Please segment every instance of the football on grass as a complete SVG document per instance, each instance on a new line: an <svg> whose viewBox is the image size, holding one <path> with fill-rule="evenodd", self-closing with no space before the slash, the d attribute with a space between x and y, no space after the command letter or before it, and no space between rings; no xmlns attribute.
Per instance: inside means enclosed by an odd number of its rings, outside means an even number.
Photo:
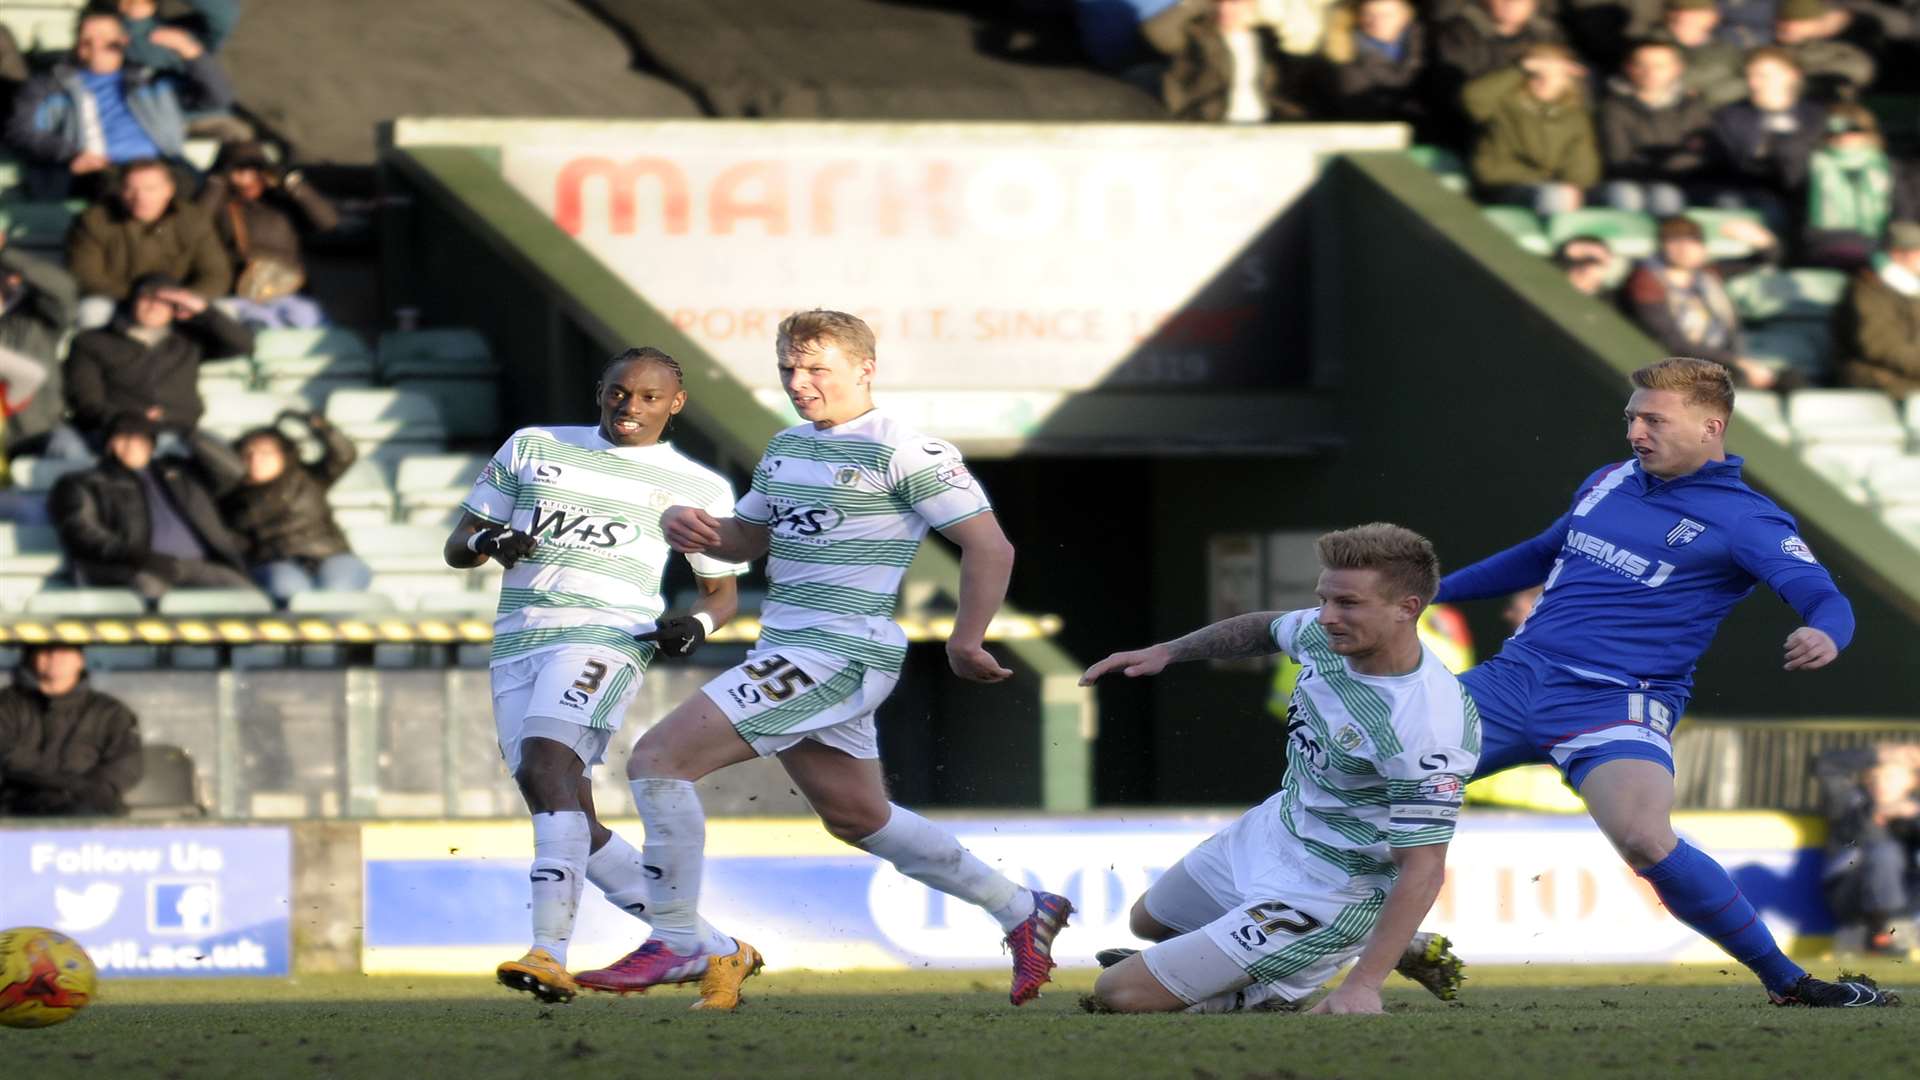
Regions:
<svg viewBox="0 0 1920 1080"><path fill-rule="evenodd" d="M81 946L68 936L45 928L23 927L0 931L0 1025L16 1028L37 1028L62 1023L93 1001L97 976L95 965Z"/></svg>

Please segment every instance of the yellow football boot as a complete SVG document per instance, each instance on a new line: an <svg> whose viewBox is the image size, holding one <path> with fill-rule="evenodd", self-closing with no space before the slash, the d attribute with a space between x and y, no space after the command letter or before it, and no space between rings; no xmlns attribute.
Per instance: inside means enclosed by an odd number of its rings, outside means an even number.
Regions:
<svg viewBox="0 0 1920 1080"><path fill-rule="evenodd" d="M701 999L690 1008L727 1011L735 1010L741 1002L741 987L746 979L758 973L764 965L764 959L757 949L742 940L736 939L737 949L731 955L711 957L706 971L699 980L698 992Z"/></svg>
<svg viewBox="0 0 1920 1080"><path fill-rule="evenodd" d="M521 959L500 963L496 972L498 981L510 989L529 993L545 1004L566 1004L577 994L578 986L572 975L545 948L533 947Z"/></svg>

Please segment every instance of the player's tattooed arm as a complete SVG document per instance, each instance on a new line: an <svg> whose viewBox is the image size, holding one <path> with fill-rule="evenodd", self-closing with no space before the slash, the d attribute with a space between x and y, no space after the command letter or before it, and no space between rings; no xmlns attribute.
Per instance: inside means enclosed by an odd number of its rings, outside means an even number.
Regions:
<svg viewBox="0 0 1920 1080"><path fill-rule="evenodd" d="M1139 650L1115 653L1092 665L1081 677L1080 685L1090 685L1107 673L1117 671L1129 678L1156 675L1170 663L1207 659L1232 659L1262 656L1277 651L1271 636L1270 626L1282 612L1263 612L1237 616L1211 624L1175 640Z"/></svg>
<svg viewBox="0 0 1920 1080"><path fill-rule="evenodd" d="M1165 644L1170 662L1210 659L1236 659L1268 655L1276 651L1270 627L1283 612L1256 612L1229 618L1212 624Z"/></svg>

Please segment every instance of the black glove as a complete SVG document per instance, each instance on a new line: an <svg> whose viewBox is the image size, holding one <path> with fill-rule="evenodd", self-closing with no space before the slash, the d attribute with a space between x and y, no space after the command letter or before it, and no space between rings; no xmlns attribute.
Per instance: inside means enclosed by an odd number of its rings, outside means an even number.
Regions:
<svg viewBox="0 0 1920 1080"><path fill-rule="evenodd" d="M706 639L706 629L700 621L690 616L673 616L657 621L655 629L635 636L636 641L657 643L662 653L675 658L689 657Z"/></svg>
<svg viewBox="0 0 1920 1080"><path fill-rule="evenodd" d="M500 563L502 567L511 568L521 559L532 553L538 546L537 540L531 535L517 532L510 527L489 527L479 531L470 538L467 545L470 550L489 557Z"/></svg>

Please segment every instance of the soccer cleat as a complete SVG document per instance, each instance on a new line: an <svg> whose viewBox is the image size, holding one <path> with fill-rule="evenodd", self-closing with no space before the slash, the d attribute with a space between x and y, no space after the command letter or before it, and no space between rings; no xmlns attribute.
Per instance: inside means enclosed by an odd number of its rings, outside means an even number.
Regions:
<svg viewBox="0 0 1920 1080"><path fill-rule="evenodd" d="M741 987L746 979L758 973L764 965L764 959L756 948L736 938L737 950L726 956L711 956L706 972L699 979L699 1000L691 1009L731 1011L742 1003Z"/></svg>
<svg viewBox="0 0 1920 1080"><path fill-rule="evenodd" d="M1140 950L1129 948L1110 948L1095 952L1095 958L1102 969L1114 967L1128 957L1137 954Z"/></svg>
<svg viewBox="0 0 1920 1080"><path fill-rule="evenodd" d="M1422 986L1442 1001L1454 1001L1465 978L1463 973L1464 963L1452 952L1450 940L1446 936L1436 933L1416 933L1395 968L1398 973Z"/></svg>
<svg viewBox="0 0 1920 1080"><path fill-rule="evenodd" d="M1880 989L1871 977L1842 971L1836 982L1826 982L1809 974L1803 976L1785 995L1769 993L1772 1003L1778 1006L1836 1007L1888 1007L1902 1005L1899 995Z"/></svg>
<svg viewBox="0 0 1920 1080"><path fill-rule="evenodd" d="M575 979L579 986L596 991L615 993L642 993L656 985L691 982L701 979L709 965L709 954L699 951L689 954L676 954L658 939L649 939L638 948L606 968L580 973Z"/></svg>
<svg viewBox="0 0 1920 1080"><path fill-rule="evenodd" d="M1010 1000L1017 1007L1038 996L1042 986L1051 980L1050 972L1055 966L1050 950L1055 937L1066 925L1074 909L1072 903L1064 896L1033 890L1035 910L1006 936L1005 943L1012 954L1013 973Z"/></svg>
<svg viewBox="0 0 1920 1080"><path fill-rule="evenodd" d="M578 982L545 948L533 947L521 959L501 963L496 970L497 980L510 989L529 993L545 1004L566 1004L577 994Z"/></svg>

